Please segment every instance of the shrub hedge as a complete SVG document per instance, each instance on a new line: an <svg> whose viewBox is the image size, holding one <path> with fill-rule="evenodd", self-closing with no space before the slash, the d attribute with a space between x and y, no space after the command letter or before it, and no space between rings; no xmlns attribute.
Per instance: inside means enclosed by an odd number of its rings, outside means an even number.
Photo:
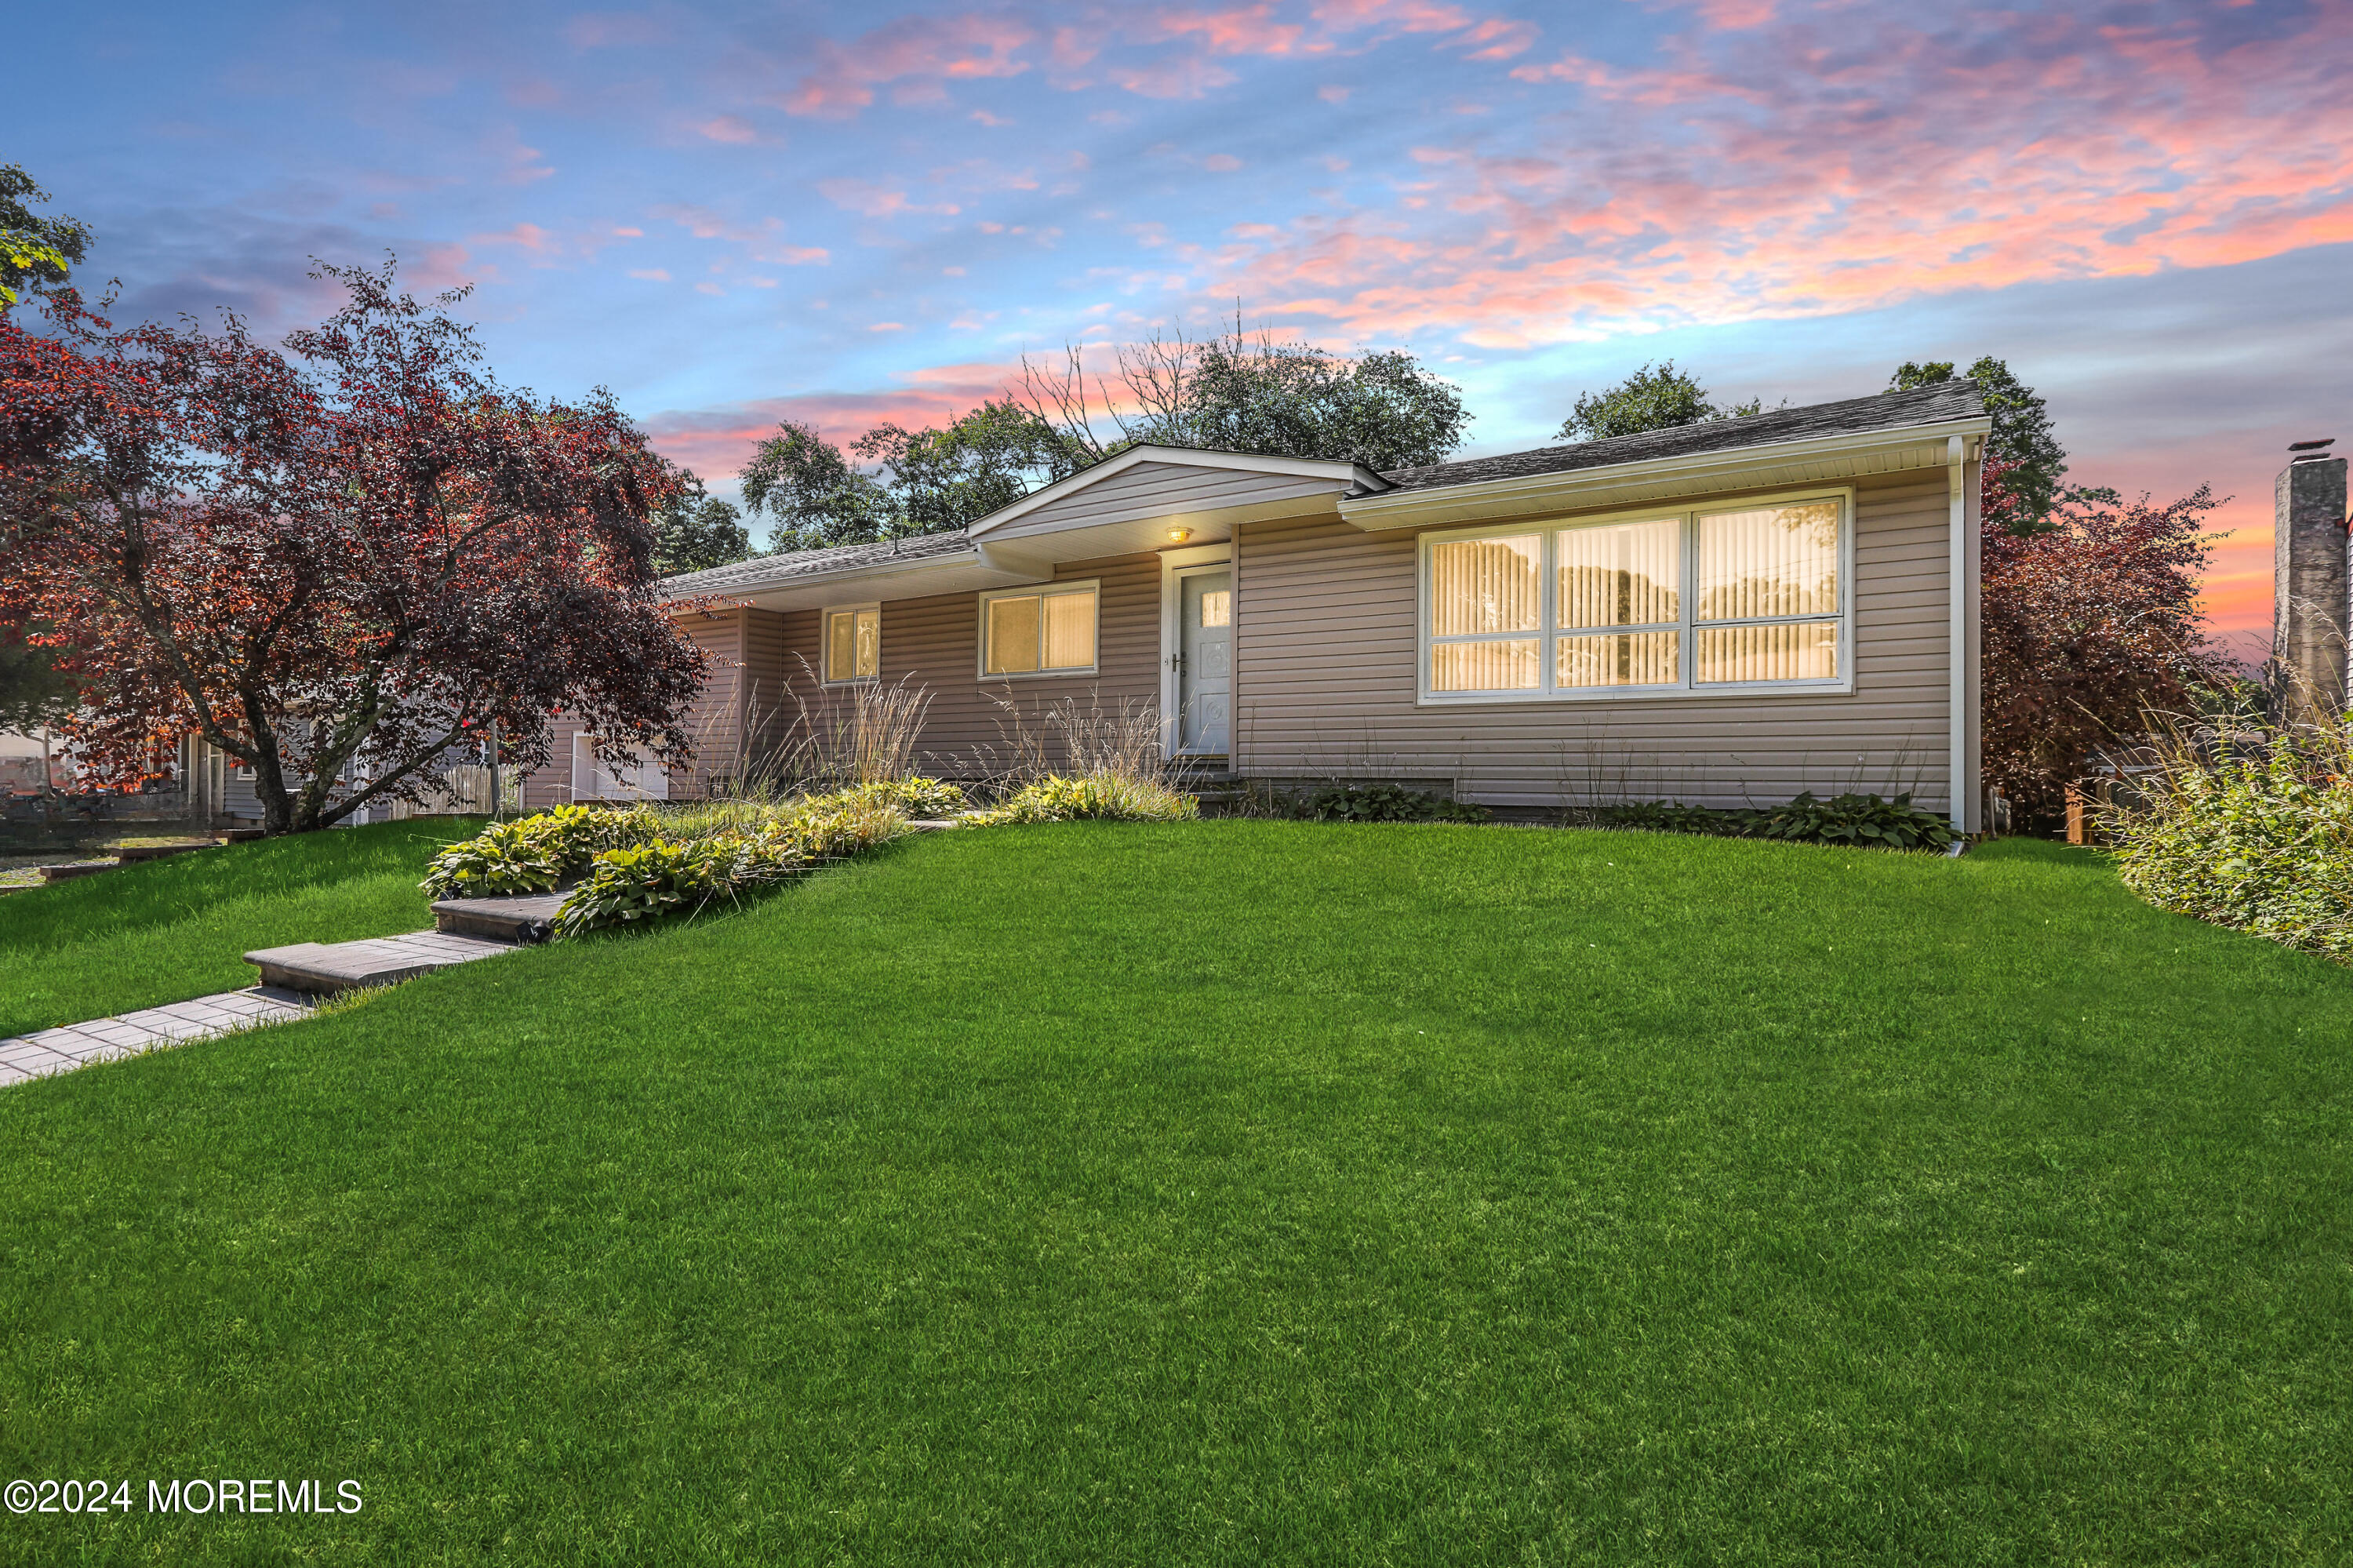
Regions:
<svg viewBox="0 0 2353 1568"><path fill-rule="evenodd" d="M2121 879L2155 906L2245 931L2345 963L2353 963L2353 778L2290 744L2274 744L2265 756L2204 762L2186 758L2156 777L2136 780L2132 802L2106 812L2103 821Z"/></svg>
<svg viewBox="0 0 2353 1568"><path fill-rule="evenodd" d="M1641 830L1770 839L1785 842L1905 850L1946 849L1957 837L1946 818L1912 805L1908 792L1888 800L1874 794L1845 793L1824 801L1807 790L1782 806L1758 810L1729 810L1665 802L1638 802L1607 809L1602 819L1610 825Z"/></svg>

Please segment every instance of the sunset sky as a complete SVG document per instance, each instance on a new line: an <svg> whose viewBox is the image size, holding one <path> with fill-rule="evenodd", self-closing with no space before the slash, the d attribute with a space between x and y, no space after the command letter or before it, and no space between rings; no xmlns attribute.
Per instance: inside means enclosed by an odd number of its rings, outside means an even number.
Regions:
<svg viewBox="0 0 2353 1568"><path fill-rule="evenodd" d="M306 260L369 261L395 250L412 286L475 283L469 306L503 377L561 396L607 384L667 450L723 489L754 440L789 415L846 440L880 418L937 423L997 390L1022 355L1092 344L1097 362L1160 324L1209 331L1220 313L1339 348L1406 346L1462 387L1476 418L1464 456L1545 444L1578 393L1672 355L1724 397L1805 402L1877 391L1900 360L1999 355L2049 397L2079 481L2175 495L2204 481L2231 495L2209 595L2215 625L2253 653L2269 627L2270 488L2289 440L2353 433L2353 4L2080 5L1978 10L1910 3L1730 0L1576 6L1386 0L1233 5L667 5L612 11L407 0L396 6L42 6L11 21L12 105L0 161L18 161L100 235L88 275L122 280L121 316L237 309L274 332L332 309Z"/></svg>

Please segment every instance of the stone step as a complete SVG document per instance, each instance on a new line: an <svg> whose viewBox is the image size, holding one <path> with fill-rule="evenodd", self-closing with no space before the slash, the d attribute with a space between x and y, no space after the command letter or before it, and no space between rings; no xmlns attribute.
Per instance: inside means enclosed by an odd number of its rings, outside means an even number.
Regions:
<svg viewBox="0 0 2353 1568"><path fill-rule="evenodd" d="M335 944L303 943L245 953L245 960L259 968L262 984L311 994L332 994L366 987L395 984L447 967L515 950L515 943L430 929L396 937Z"/></svg>
<svg viewBox="0 0 2353 1568"><path fill-rule="evenodd" d="M79 879L117 868L119 862L111 859L100 861L86 861L43 866L38 869L46 883L53 884Z"/></svg>
<svg viewBox="0 0 2353 1568"><path fill-rule="evenodd" d="M114 853L121 863L127 864L161 859L216 847L209 840L185 842L123 846L117 849Z"/></svg>
<svg viewBox="0 0 2353 1568"><path fill-rule="evenodd" d="M569 893L560 890L542 895L445 899L429 906L439 933L480 938L517 945L537 944L550 939L554 922Z"/></svg>
<svg viewBox="0 0 2353 1568"><path fill-rule="evenodd" d="M221 842L227 843L255 842L265 837L265 830L260 826L216 828L213 837Z"/></svg>

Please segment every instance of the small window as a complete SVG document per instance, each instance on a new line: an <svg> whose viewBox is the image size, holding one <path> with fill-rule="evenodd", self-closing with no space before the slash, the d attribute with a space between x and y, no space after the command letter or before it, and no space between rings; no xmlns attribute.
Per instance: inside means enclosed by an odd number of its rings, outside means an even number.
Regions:
<svg viewBox="0 0 2353 1568"><path fill-rule="evenodd" d="M880 615L879 605L827 610L825 618L825 679L829 683L841 683L879 678L880 667Z"/></svg>
<svg viewBox="0 0 2353 1568"><path fill-rule="evenodd" d="M1085 583L1032 591L983 596L982 603L983 674L989 677L1092 672L1096 662L1098 595L1096 584Z"/></svg>
<svg viewBox="0 0 2353 1568"><path fill-rule="evenodd" d="M1203 629L1225 628L1230 626L1231 608L1231 589L1204 591L1200 599L1200 624Z"/></svg>

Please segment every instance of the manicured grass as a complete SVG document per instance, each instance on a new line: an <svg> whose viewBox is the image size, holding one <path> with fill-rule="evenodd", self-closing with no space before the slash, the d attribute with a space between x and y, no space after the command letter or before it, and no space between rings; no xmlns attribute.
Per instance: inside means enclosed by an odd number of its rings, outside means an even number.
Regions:
<svg viewBox="0 0 2353 1568"><path fill-rule="evenodd" d="M222 846L0 897L0 1038L249 985L256 972L240 959L245 950L303 941L339 941L419 929L431 922L417 884L436 847L480 830L479 819L438 818Z"/></svg>
<svg viewBox="0 0 2353 1568"><path fill-rule="evenodd" d="M365 1511L322 1518L0 1517L0 1558L15 1562L732 1563L2335 1563L2353 1550L2353 1154L2347 1090L2353 974L2137 904L2092 855L2015 843L1953 862L1658 836L1219 822L997 830L926 837L700 926L537 950L437 975L339 1014L0 1091L0 1446L12 1476L354 1478Z"/></svg>

